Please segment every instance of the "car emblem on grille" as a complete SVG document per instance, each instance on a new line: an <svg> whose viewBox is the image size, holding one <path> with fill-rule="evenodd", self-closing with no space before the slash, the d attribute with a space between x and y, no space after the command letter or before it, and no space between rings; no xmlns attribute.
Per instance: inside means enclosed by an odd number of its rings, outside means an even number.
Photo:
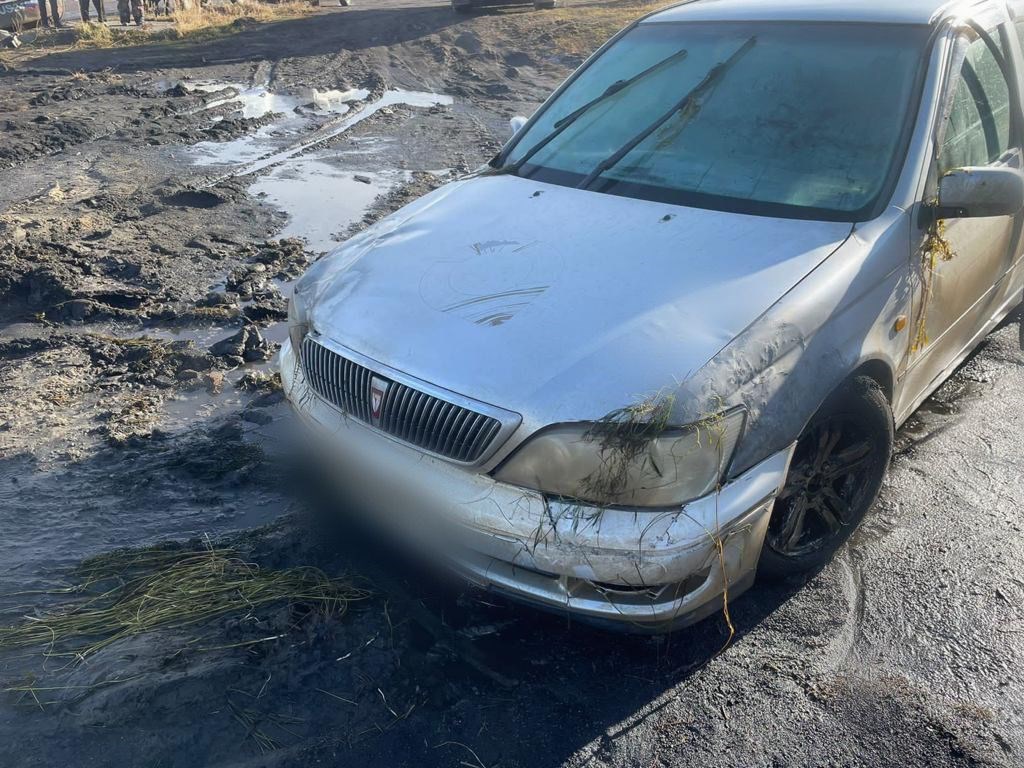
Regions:
<svg viewBox="0 0 1024 768"><path fill-rule="evenodd" d="M371 421L374 426L378 426L381 414L381 409L385 395L390 385L388 380L374 376L371 380L370 394L371 398Z"/></svg>

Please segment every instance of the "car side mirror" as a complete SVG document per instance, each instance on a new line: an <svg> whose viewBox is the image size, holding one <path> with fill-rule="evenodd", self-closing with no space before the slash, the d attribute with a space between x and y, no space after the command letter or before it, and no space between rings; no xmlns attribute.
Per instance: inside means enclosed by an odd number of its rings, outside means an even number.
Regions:
<svg viewBox="0 0 1024 768"><path fill-rule="evenodd" d="M528 118L523 116L513 116L509 122L513 136L519 132L524 126L528 122Z"/></svg>
<svg viewBox="0 0 1024 768"><path fill-rule="evenodd" d="M1020 170L1004 167L967 167L949 171L940 179L937 206L934 214L936 219L953 218L978 218L1017 215L1024 207L1024 174Z"/></svg>

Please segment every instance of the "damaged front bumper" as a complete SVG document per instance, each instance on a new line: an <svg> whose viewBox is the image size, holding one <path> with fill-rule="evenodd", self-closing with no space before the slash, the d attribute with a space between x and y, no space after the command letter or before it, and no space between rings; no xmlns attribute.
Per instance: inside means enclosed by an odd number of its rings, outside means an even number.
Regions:
<svg viewBox="0 0 1024 768"><path fill-rule="evenodd" d="M725 594L733 598L752 584L774 500L785 479L792 447L775 454L707 496L679 508L659 510L590 507L549 498L537 492L497 482L488 475L468 470L401 444L337 410L309 389L287 341L281 351L282 380L288 399L322 445L334 477L385 525L406 539L431 548L474 583L545 608L569 612L591 620L627 623L648 631L668 630L691 624L721 608Z"/></svg>

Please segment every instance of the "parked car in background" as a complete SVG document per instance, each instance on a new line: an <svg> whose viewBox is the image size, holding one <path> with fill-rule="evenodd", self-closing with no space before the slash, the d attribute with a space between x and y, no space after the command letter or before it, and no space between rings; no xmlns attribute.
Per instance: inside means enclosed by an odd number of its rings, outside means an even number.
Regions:
<svg viewBox="0 0 1024 768"><path fill-rule="evenodd" d="M40 18L39 8L37 0L0 0L0 30L12 32L18 32L38 25Z"/></svg>
<svg viewBox="0 0 1024 768"><path fill-rule="evenodd" d="M1024 1L866 0L718 0L683 4L641 18L600 49L527 121L486 169L428 194L353 238L310 269L296 287L281 363L285 392L345 482L386 525L437 550L473 581L539 606L652 631L677 628L717 611L761 575L781 578L824 566L861 521L879 494L897 428L1022 299L1022 95Z"/></svg>

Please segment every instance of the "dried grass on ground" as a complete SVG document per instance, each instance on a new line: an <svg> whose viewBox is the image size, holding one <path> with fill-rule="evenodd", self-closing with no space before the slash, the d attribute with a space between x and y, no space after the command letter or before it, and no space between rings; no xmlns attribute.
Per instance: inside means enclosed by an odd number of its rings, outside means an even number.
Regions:
<svg viewBox="0 0 1024 768"><path fill-rule="evenodd" d="M108 47L114 44L114 36L110 28L106 24L95 22L84 22L74 28L75 43L81 47Z"/></svg>
<svg viewBox="0 0 1024 768"><path fill-rule="evenodd" d="M670 2L639 2L626 0L605 5L584 7L568 6L545 12L541 18L546 22L553 22L551 36L560 53L584 57L588 56L624 27L641 17L674 3Z"/></svg>
<svg viewBox="0 0 1024 768"><path fill-rule="evenodd" d="M87 560L76 570L76 583L61 591L74 597L70 603L38 615L26 617L21 624L0 628L0 650L34 646L45 647L47 655L83 659L119 640L158 630L186 629L229 615L248 615L277 606L289 606L339 617L352 601L365 598L367 593L342 580L330 578L316 568L302 567L267 571L241 558L234 550L209 546L201 549L157 547L139 550L123 550Z"/></svg>
<svg viewBox="0 0 1024 768"><path fill-rule="evenodd" d="M248 21L263 22L299 17L312 13L317 9L310 3L293 1L277 3L258 2L254 0L240 0L237 2L218 5L197 6L177 12L173 16L172 28L154 34L159 39L203 39L227 33Z"/></svg>
<svg viewBox="0 0 1024 768"><path fill-rule="evenodd" d="M74 46L81 48L100 48L141 44L154 41L189 40L205 40L232 33L249 24L296 18L313 13L317 9L311 3L294 0L278 3L268 3L255 0L240 0L216 5L196 6L177 11L166 24L161 20L152 22L143 28L109 26L97 23L84 23L73 27Z"/></svg>

